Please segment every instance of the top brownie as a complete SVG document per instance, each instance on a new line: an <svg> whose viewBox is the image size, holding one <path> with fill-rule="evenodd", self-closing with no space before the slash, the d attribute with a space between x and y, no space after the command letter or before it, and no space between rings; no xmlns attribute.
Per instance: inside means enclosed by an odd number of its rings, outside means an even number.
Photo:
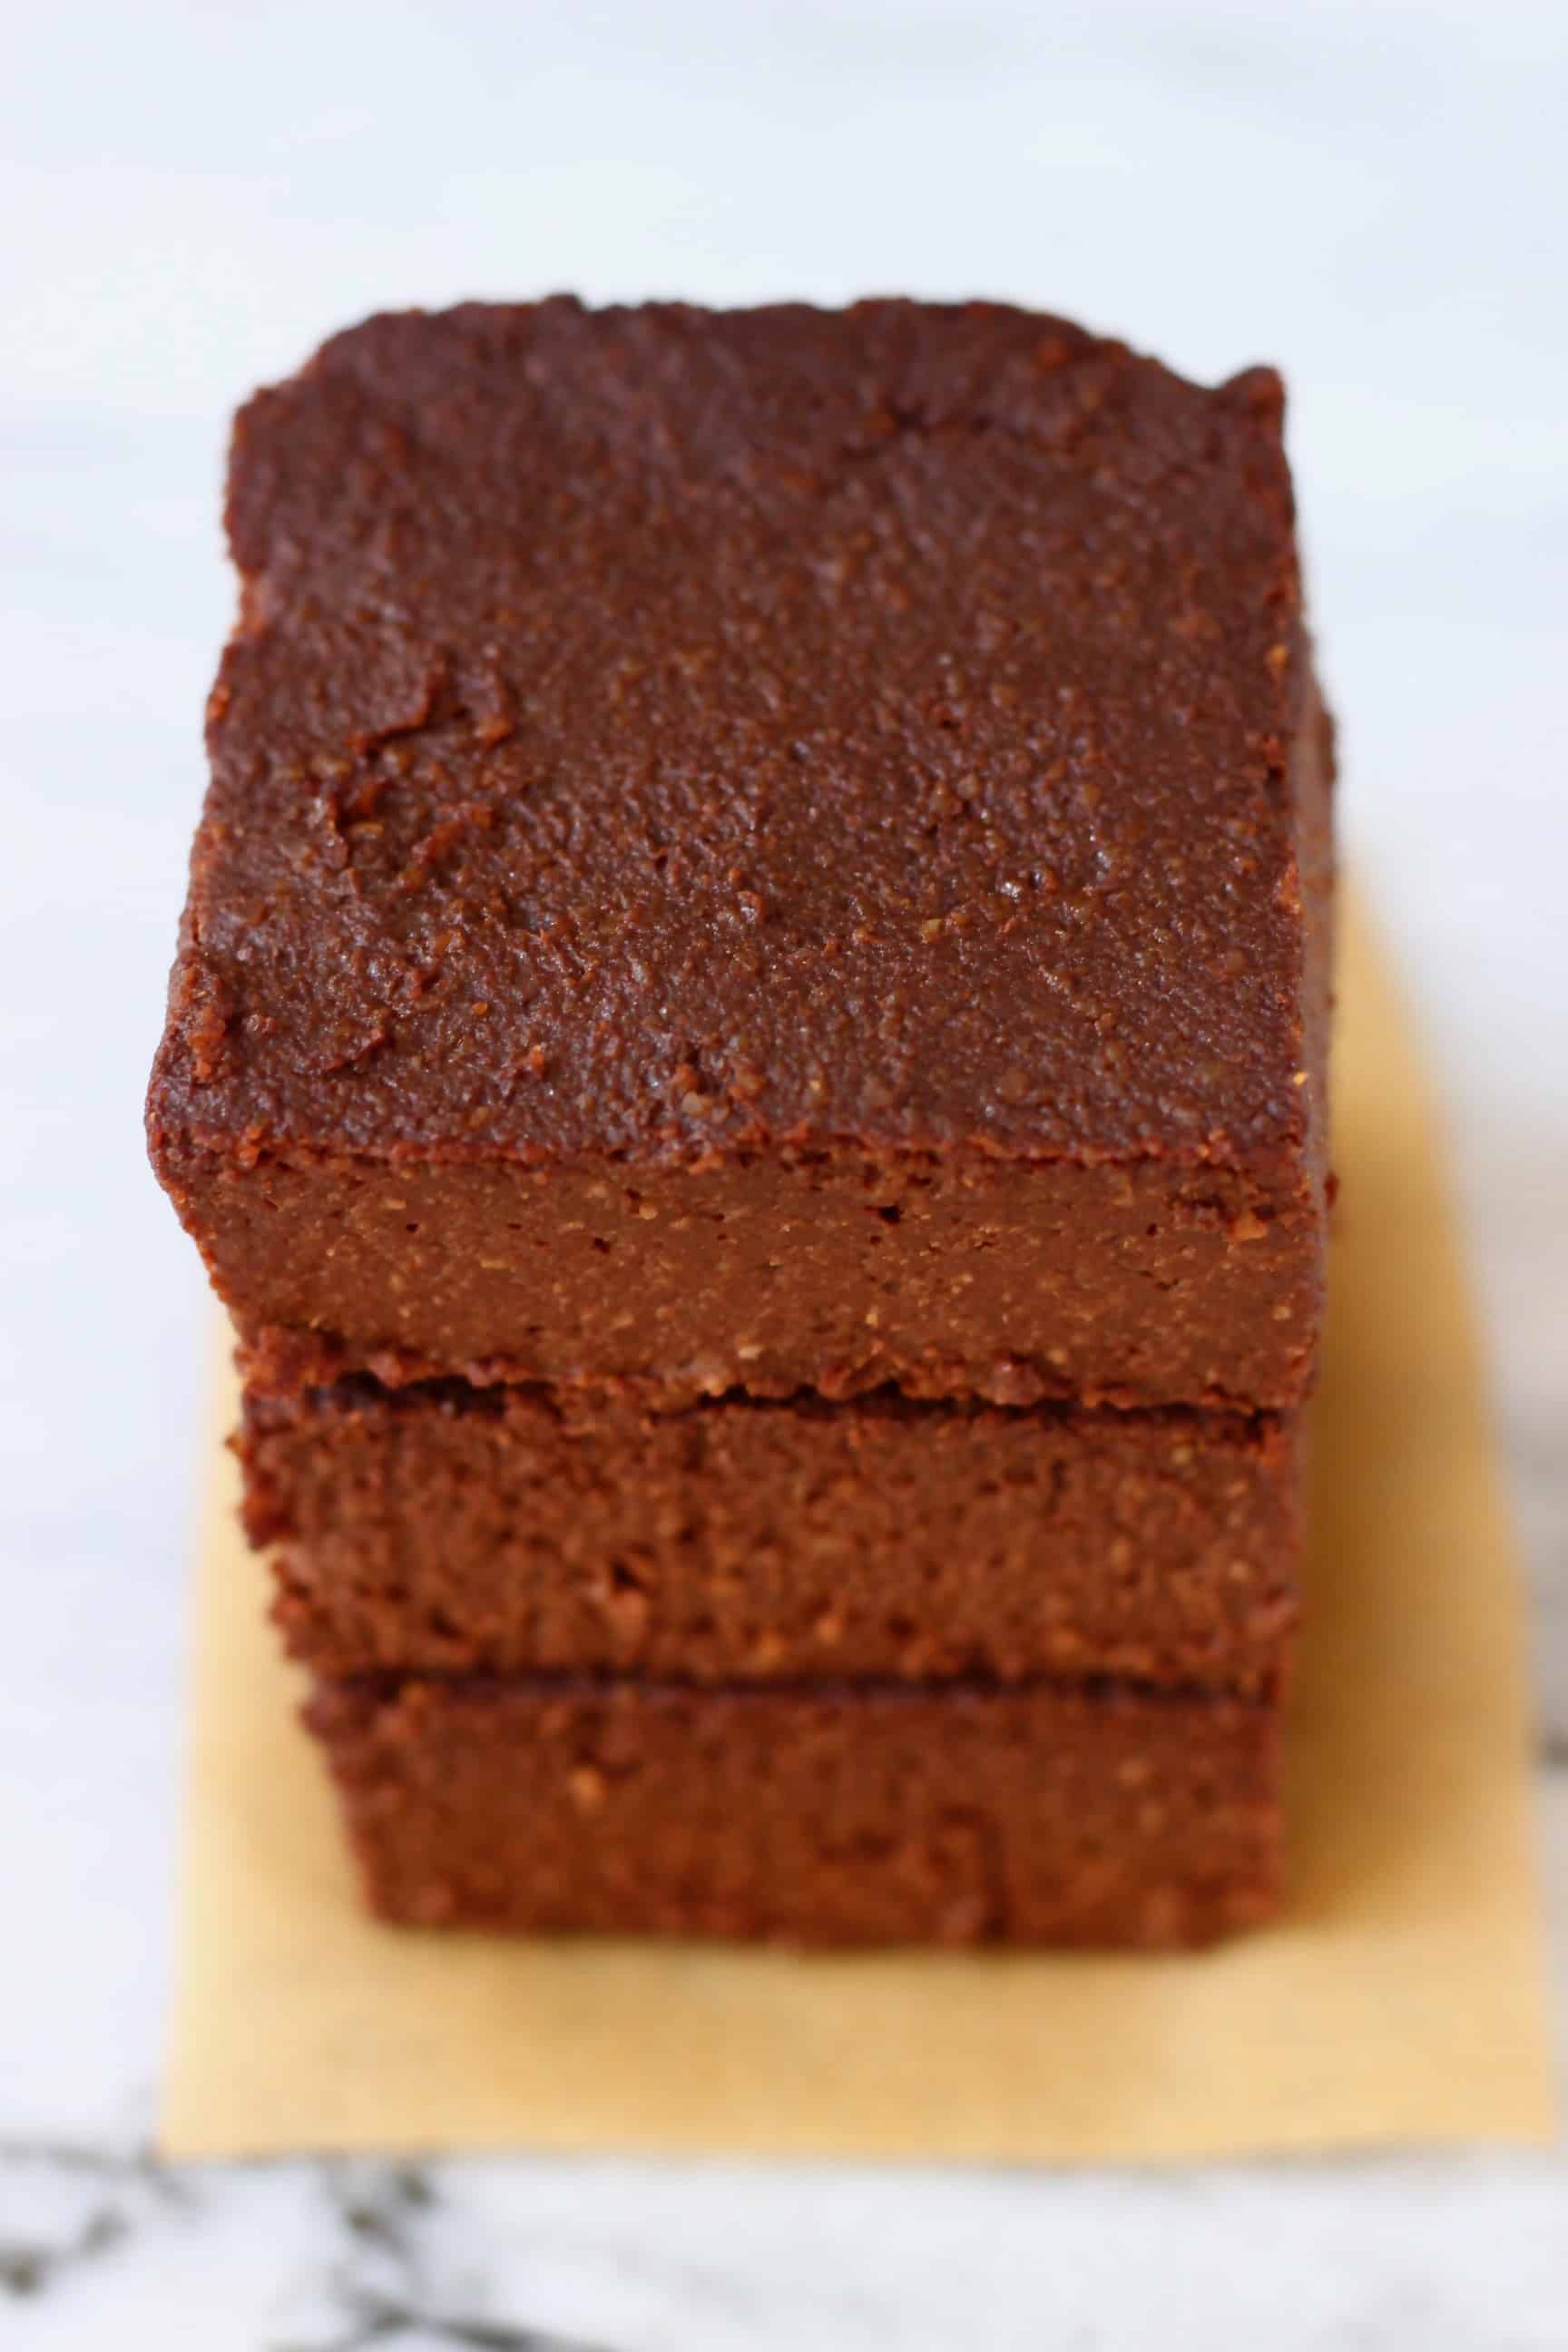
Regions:
<svg viewBox="0 0 1568 2352"><path fill-rule="evenodd" d="M673 1402L698 1391L823 1390L1279 1407L1302 1393L1319 1336L1324 1228L1329 748L1304 635L1279 379L1258 369L1211 391L1061 320L989 304L589 310L563 300L373 318L239 414L226 509L242 606L208 709L211 778L148 1113L153 1160L247 1336L301 1370L639 1382Z"/></svg>

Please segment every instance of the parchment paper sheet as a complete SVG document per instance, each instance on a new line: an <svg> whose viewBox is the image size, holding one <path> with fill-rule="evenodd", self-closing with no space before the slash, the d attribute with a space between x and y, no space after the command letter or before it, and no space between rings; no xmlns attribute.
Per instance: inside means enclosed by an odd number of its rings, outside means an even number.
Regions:
<svg viewBox="0 0 1568 2352"><path fill-rule="evenodd" d="M234 1528L232 1468L218 1441L234 1411L227 1371L217 1384L200 1554L187 1864L161 2140L181 2158L306 2149L529 2147L957 2159L1164 2160L1232 2152L1548 2137L1553 2110L1530 1800L1520 1609L1434 1121L1401 1010L1366 930L1352 924L1342 958L1336 1076L1337 1157L1344 1182L1319 1439L1309 1634L1292 1707L1293 1900L1279 1927L1199 1958L918 1955L811 1958L716 1948L485 1940L381 1929L361 1916L323 1777L294 1716L299 1693L263 1622L264 1574Z"/></svg>

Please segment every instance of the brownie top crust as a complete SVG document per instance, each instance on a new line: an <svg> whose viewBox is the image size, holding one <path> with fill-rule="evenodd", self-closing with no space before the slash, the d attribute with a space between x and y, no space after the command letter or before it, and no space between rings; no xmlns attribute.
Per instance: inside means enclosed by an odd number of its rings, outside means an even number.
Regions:
<svg viewBox="0 0 1568 2352"><path fill-rule="evenodd" d="M153 1133L226 1151L687 1163L784 1145L1244 1164L1299 1155L1315 1126L1292 755L1312 713L1278 377L1255 369L1212 391L1061 320L989 304L588 310L563 299L379 317L331 340L297 377L252 399L235 427L226 516L242 607L208 709L211 778L150 1110Z"/></svg>

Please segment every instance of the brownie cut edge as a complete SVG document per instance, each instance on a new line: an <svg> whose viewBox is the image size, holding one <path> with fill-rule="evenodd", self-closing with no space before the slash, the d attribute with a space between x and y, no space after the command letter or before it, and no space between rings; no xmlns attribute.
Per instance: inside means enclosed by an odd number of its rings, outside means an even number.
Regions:
<svg viewBox="0 0 1568 2352"><path fill-rule="evenodd" d="M321 1684L306 1713L336 1780L370 1907L402 1925L765 1940L809 1946L1003 1943L1156 1948L1203 1945L1270 1917L1279 1904L1281 1844L1278 1701L1142 1693L1123 1687L830 1685L699 1689L672 1683L412 1678Z"/></svg>
<svg viewBox="0 0 1568 2352"><path fill-rule="evenodd" d="M276 1619L292 1654L320 1675L603 1672L713 1682L831 1676L905 1680L1113 1675L1154 1684L1268 1692L1285 1675L1299 1612L1301 1529L1300 1418L916 1403L891 1393L848 1402L721 1400L664 1414L636 1402L514 1387L473 1392L456 1381L387 1391L363 1376L328 1391L277 1395L250 1385L238 1439L249 1535L271 1552Z"/></svg>

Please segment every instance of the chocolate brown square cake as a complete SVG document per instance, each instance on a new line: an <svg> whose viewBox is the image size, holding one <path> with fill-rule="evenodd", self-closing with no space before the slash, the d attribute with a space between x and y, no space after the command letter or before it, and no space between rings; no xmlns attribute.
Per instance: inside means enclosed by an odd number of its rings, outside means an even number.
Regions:
<svg viewBox="0 0 1568 2352"><path fill-rule="evenodd" d="M1259 368L1212 390L1058 319L988 303L589 310L566 299L371 319L240 412L226 506L241 609L207 712L211 777L147 1116L153 1160L236 1322L242 1349L247 1526L273 1556L274 1616L317 1685L307 1716L333 1770L372 1906L398 1922L795 1939L1195 1944L1266 1916L1280 1887L1279 1735L1300 1591L1302 1416L1320 1349L1326 1215L1331 742L1304 626L1279 379Z"/></svg>
<svg viewBox="0 0 1568 2352"><path fill-rule="evenodd" d="M1279 381L1258 370L1211 392L1058 320L989 305L590 311L560 302L379 318L342 336L238 419L226 509L243 607L208 712L212 777L149 1118L154 1161L244 1330L331 1333L347 1365L535 1381L652 1375L679 1393L857 1391L1280 1408L1304 1392L1321 1319L1325 1192L1327 744L1304 638Z"/></svg>

